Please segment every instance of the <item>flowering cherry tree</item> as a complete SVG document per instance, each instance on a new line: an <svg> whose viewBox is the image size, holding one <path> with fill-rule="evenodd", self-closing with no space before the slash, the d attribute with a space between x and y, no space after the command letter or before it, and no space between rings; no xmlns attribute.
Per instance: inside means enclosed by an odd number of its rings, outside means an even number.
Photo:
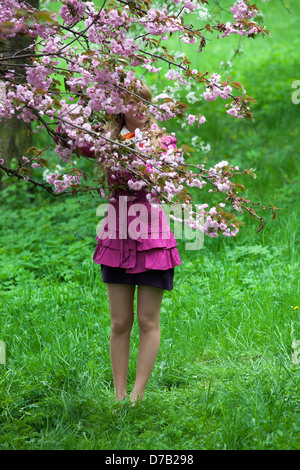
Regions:
<svg viewBox="0 0 300 470"><path fill-rule="evenodd" d="M37 10L21 0L0 0L0 39L1 43L19 35L28 36L34 40L29 47L0 56L0 121L14 116L36 126L35 133L45 128L56 144L55 153L68 170L63 174L50 173L46 183L35 180L34 168L49 167L45 149L32 148L27 157L20 158L16 167L12 168L5 163L5 154L0 157L0 170L44 189L56 196L72 192L73 196L81 192L95 192L106 198L104 177L95 178L92 186L86 184L89 175L72 165L75 156L91 160L91 175L97 162L114 172L125 168L132 176L129 187L134 191L146 188L148 201L187 204L193 201L187 188L192 187L220 194L222 201L214 207L203 204L197 214L193 213L187 222L193 227L203 230L210 237L237 235L240 223L235 214L245 211L259 220L261 229L266 221L254 211L254 205L262 206L238 195L244 187L233 180L245 173L255 177L254 169L242 170L225 160L208 169L205 162L187 163L184 158L186 146L164 149L153 145L153 136L160 137L165 129L155 123L147 133L136 129L135 144L127 143L123 138L113 139L105 124L111 115L127 112L133 99L138 98L142 107L146 107L159 123L177 117L196 127L205 123L205 116L190 114L188 104L172 98L165 92L159 93L151 103L139 97L140 81L136 69L141 66L151 74L159 74L166 65L165 79L184 87L191 82L201 85L203 98L208 101L219 99L226 101L225 109L230 118L252 119L251 105L254 99L248 96L239 82L222 81L220 74L204 72L194 68L189 58L185 56L179 61L174 58L165 45L171 35L178 34L181 41L187 44L199 44L199 54L205 49L207 33L217 33L219 40L232 34L251 38L270 33L254 21L259 9L248 0L237 1L231 6L232 21L225 24L215 20L212 24L204 22L202 27L197 29L185 24L184 15L207 7L209 0L168 0L163 8L155 8L150 0L105 0L97 5L92 1L64 0L58 14L47 9ZM144 140L142 149L138 144L139 139ZM84 151L87 147L91 153L90 157ZM275 208L271 205L270 210L276 215Z"/></svg>

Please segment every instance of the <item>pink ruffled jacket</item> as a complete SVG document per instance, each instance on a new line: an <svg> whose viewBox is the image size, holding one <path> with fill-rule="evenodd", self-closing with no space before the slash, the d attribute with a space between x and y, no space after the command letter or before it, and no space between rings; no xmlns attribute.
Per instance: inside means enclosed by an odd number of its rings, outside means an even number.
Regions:
<svg viewBox="0 0 300 470"><path fill-rule="evenodd" d="M166 216L161 206L154 208L146 198L146 191L142 189L133 193L122 189L111 189L109 204L101 230L96 236L97 244L93 257L94 262L112 267L124 268L127 273L139 273L151 270L166 270L181 264L181 259L177 247L177 242L171 230ZM107 176L108 187L112 187L113 183L127 183L129 179L135 180L130 172L117 172L114 176L108 171ZM163 135L162 147L167 149L171 146L176 149L177 139L171 136ZM85 156L94 158L94 153L87 147L79 149ZM134 193L135 199L129 197Z"/></svg>

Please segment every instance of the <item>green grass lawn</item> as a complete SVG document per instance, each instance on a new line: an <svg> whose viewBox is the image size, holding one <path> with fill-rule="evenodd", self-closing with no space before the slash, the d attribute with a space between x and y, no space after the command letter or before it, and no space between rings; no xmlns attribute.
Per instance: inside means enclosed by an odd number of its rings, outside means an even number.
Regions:
<svg viewBox="0 0 300 470"><path fill-rule="evenodd" d="M266 3L264 9L266 20L273 37L253 42L237 61L235 73L256 100L254 124L225 117L223 101L203 106L207 120L207 127L201 127L202 137L213 146L206 159L214 163L225 157L245 168L257 168L257 179L248 181L249 197L267 203L271 201L281 208L275 221L266 213L268 224L258 235L256 222L243 216L245 225L235 239L206 239L200 251L186 251L185 240L177 240L183 264L176 268L174 290L164 294L161 316L162 339L158 358L147 388L143 405L134 407L115 403L109 352L110 321L108 301L99 266L92 261L96 242L97 206L102 202L89 196L69 197L53 199L34 190L35 201L31 202L31 195L12 186L4 191L1 198L0 227L0 338L6 345L6 364L0 364L0 449L128 449L132 450L253 449L299 449L299 361L293 343L300 340L299 310L294 309L300 302L299 267L299 107L291 102L292 82L300 78L297 63L299 41L293 29L299 9L297 2L290 1L291 15L278 2ZM139 341L137 320L132 330L128 388L133 387ZM220 43L219 60L225 54Z"/></svg>

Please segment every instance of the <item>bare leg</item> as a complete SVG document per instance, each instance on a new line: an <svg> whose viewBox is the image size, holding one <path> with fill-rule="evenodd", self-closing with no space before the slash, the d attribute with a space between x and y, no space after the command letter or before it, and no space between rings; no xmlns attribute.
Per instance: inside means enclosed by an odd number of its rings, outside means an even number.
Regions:
<svg viewBox="0 0 300 470"><path fill-rule="evenodd" d="M159 348L160 340L160 311L163 294L163 289L147 286L138 286L137 309L137 315L139 323L140 333L140 339L137 369L135 385L130 396L131 401L135 402L138 398L143 399L144 394L147 383L154 366Z"/></svg>
<svg viewBox="0 0 300 470"><path fill-rule="evenodd" d="M129 356L130 346L130 335L134 318L134 311L133 307L135 287L136 286L119 284L107 283L107 290L108 294L111 314L111 325L110 348L111 361L115 390L116 401L126 398L127 394L126 388L127 384L127 376Z"/></svg>

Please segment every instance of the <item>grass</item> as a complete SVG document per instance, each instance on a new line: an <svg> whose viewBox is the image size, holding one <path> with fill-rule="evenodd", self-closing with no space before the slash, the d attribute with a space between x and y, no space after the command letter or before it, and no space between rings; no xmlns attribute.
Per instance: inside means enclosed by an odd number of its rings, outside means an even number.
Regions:
<svg viewBox="0 0 300 470"><path fill-rule="evenodd" d="M69 199L64 202L65 218L72 214L69 224L61 222L60 231L50 230L49 217L52 213L47 206L39 208L39 227L47 226L47 240L32 232L32 209L22 209L18 215L23 221L22 238L7 236L6 257L2 257L2 277L7 267L7 284L2 283L1 302L1 335L7 346L7 364L1 366L1 416L0 443L1 449L188 449L299 449L299 367L291 361L292 342L300 337L298 313L290 308L298 302L299 282L297 257L283 247L238 242L229 247L226 242L204 247L198 255L184 251L184 241L178 243L185 262L176 270L175 290L165 294L161 316L162 341L157 362L148 386L145 404L135 409L115 405L109 357L109 342L110 326L108 301L99 268L91 260L94 243L90 234L91 224L82 232L90 211L81 211L76 200ZM129 389L134 381L138 344L138 329L136 322L132 333L129 373ZM25 239L30 243L30 236L40 240L31 243L33 260L36 251L40 252L39 243L43 248L40 260L27 265L25 260L20 260ZM74 243L72 229L76 223L80 253L73 260L69 252ZM53 223L63 218L57 202L52 209ZM14 278L8 263L11 257L17 266ZM80 246L80 238L86 238L85 247ZM19 269L23 265L24 272L19 280ZM88 208L89 202L87 198L84 207Z"/></svg>
<svg viewBox="0 0 300 470"><path fill-rule="evenodd" d="M292 359L294 341L300 340L299 310L291 309L299 304L299 262L298 197L299 171L298 167L299 129L296 125L297 106L291 104L289 80L281 74L286 70L289 77L297 79L295 61L297 38L293 38L292 26L296 16L284 12L279 5L268 4L275 47L262 50L262 43L253 42L253 49L242 58L240 73L246 78L251 74L252 92L258 102L254 125L230 120L223 116L223 104L214 103L205 131L206 140L212 142L211 162L225 155L242 166L258 168L258 179L249 181L249 194L257 200L270 201L282 208L276 221L269 220L264 230L257 235L255 222L244 218L245 226L236 239L205 239L204 247L197 252L185 250L185 240L177 241L183 263L175 270L175 289L164 294L161 316L162 341L157 361L146 392L146 399L141 407L115 403L109 355L110 318L108 300L99 267L91 261L95 246L96 208L100 202L87 196L54 200L37 192L16 191L14 182L2 194L2 209L0 215L0 340L5 341L7 352L6 364L0 365L0 449L55 450L69 449L136 450L202 450L211 449L278 450L299 450L299 366ZM139 340L136 320L132 331L128 389L133 386ZM291 26L279 42L283 14ZM282 80L274 81L275 61ZM259 73L253 73L253 62L258 70L264 70L264 81ZM265 91L277 88L276 96Z"/></svg>

